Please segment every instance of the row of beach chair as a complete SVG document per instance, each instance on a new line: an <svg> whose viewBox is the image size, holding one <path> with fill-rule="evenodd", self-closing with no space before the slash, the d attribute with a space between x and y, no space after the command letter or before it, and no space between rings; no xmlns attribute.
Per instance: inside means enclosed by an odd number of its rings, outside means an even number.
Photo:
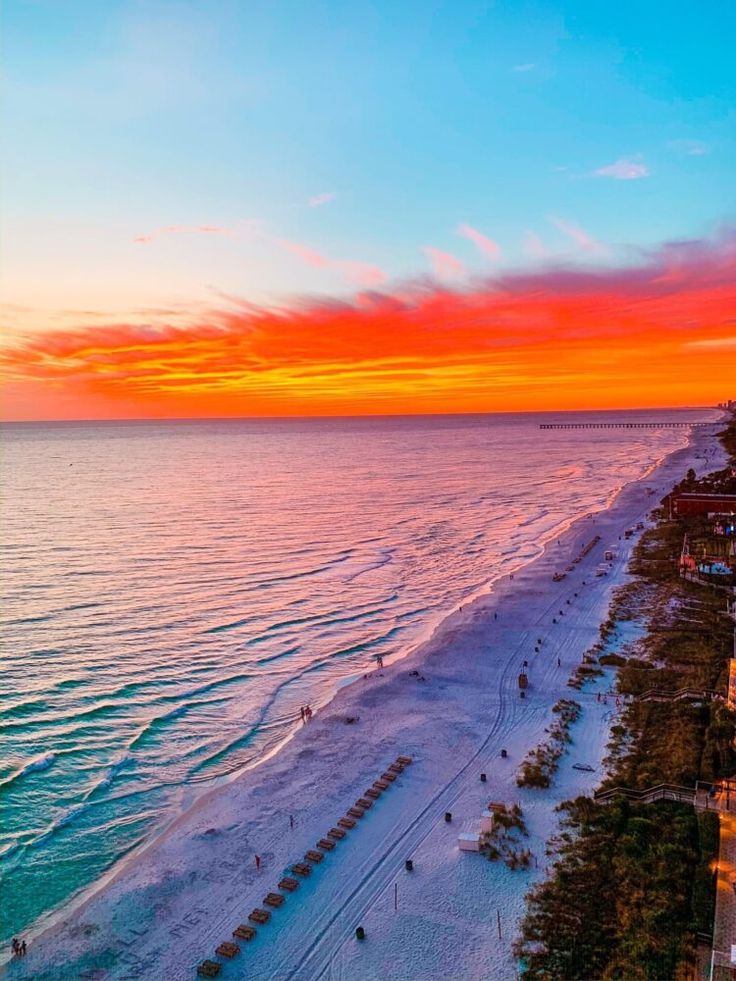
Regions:
<svg viewBox="0 0 736 981"><path fill-rule="evenodd" d="M325 858L357 823L412 761L412 757L401 755L387 769L355 803L317 843L315 848L307 851L303 859L290 867L289 874L279 881L278 888L282 892L269 892L263 901L264 908L258 907L247 916L249 923L241 923L233 931L233 936L238 940L248 942L256 937L258 926L264 926L271 920L271 910L280 908L285 902L284 892L293 893L299 886L299 879L310 876L314 866L319 865ZM208 978L218 977L223 963L208 958L197 967L197 976ZM224 941L216 949L215 954L228 960L240 953L240 947L236 942Z"/></svg>

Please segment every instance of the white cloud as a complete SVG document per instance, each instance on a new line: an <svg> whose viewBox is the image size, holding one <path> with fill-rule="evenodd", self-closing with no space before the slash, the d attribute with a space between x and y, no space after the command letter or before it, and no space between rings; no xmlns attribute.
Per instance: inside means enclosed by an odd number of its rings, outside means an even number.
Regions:
<svg viewBox="0 0 736 981"><path fill-rule="evenodd" d="M337 195L333 192L323 192L309 198L307 203L309 207L319 207L335 199Z"/></svg>
<svg viewBox="0 0 736 981"><path fill-rule="evenodd" d="M639 159L620 158L613 163L599 168L594 171L594 176L607 177L619 180L633 180L643 178L650 176L650 172L647 166Z"/></svg>

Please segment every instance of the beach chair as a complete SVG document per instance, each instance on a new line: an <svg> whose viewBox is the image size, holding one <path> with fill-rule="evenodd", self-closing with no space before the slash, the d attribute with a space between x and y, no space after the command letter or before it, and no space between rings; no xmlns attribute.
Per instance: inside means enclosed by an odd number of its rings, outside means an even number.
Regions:
<svg viewBox="0 0 736 981"><path fill-rule="evenodd" d="M306 877L310 875L312 870L311 866L306 863L297 863L292 867L291 871L298 875L302 877Z"/></svg>
<svg viewBox="0 0 736 981"><path fill-rule="evenodd" d="M241 940L249 941L255 938L257 932L255 928L241 923L233 932L233 936L234 936Z"/></svg>
<svg viewBox="0 0 736 981"><path fill-rule="evenodd" d="M386 781L391 783L396 780L397 774L388 770L381 775L381 780Z"/></svg>
<svg viewBox="0 0 736 981"><path fill-rule="evenodd" d="M305 853L305 860L314 864L318 864L322 862L325 856L320 852L315 850L310 850Z"/></svg>
<svg viewBox="0 0 736 981"><path fill-rule="evenodd" d="M382 779L377 779L373 784L374 788L380 791L386 791L391 785L389 781Z"/></svg>
<svg viewBox="0 0 736 981"><path fill-rule="evenodd" d="M216 955L231 959L240 953L240 948L237 944L227 941L220 944L216 949Z"/></svg>
<svg viewBox="0 0 736 981"><path fill-rule="evenodd" d="M339 827L347 830L351 830L356 827L356 822L353 818L349 817L343 817L337 821Z"/></svg>
<svg viewBox="0 0 736 981"><path fill-rule="evenodd" d="M342 840L346 835L346 831L339 828L334 827L327 833L327 837L336 840Z"/></svg>
<svg viewBox="0 0 736 981"><path fill-rule="evenodd" d="M278 883L278 887L283 890L290 892L294 892L298 888L299 884L298 880L289 877L285 877Z"/></svg>
<svg viewBox="0 0 736 981"><path fill-rule="evenodd" d="M393 763L389 766L388 770L398 775L399 774L403 773L404 768L402 764L398 763Z"/></svg>
<svg viewBox="0 0 736 981"><path fill-rule="evenodd" d="M376 787L371 787L364 791L365 797L370 799L374 801L378 799L381 795L381 791L375 788Z"/></svg>
<svg viewBox="0 0 736 981"><path fill-rule="evenodd" d="M370 809L373 805L373 801L361 796L356 802L355 806L362 808L366 810Z"/></svg>
<svg viewBox="0 0 736 981"><path fill-rule="evenodd" d="M363 808L355 806L348 809L348 816L355 818L361 818L365 815L365 811Z"/></svg>
<svg viewBox="0 0 736 981"><path fill-rule="evenodd" d="M284 904L285 900L284 896L278 893L271 892L263 900L264 905L274 908L280 908Z"/></svg>
<svg viewBox="0 0 736 981"><path fill-rule="evenodd" d="M410 756L402 756L397 757L397 762L404 766L408 766L413 762L413 758Z"/></svg>
<svg viewBox="0 0 736 981"><path fill-rule="evenodd" d="M323 851L327 851L328 852L334 850L335 846L335 842L327 838L321 838L317 843L317 848Z"/></svg>
<svg viewBox="0 0 736 981"><path fill-rule="evenodd" d="M248 919L250 921L262 925L267 924L271 918L271 913L265 909L256 908L249 914Z"/></svg>
<svg viewBox="0 0 736 981"><path fill-rule="evenodd" d="M213 978L220 974L222 966L220 963L207 959L200 964L197 968L197 975L206 978Z"/></svg>

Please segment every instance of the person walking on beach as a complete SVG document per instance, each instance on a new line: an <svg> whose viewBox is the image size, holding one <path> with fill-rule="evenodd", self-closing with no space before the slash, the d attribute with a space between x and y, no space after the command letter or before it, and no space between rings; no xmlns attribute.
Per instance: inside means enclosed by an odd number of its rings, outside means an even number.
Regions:
<svg viewBox="0 0 736 981"><path fill-rule="evenodd" d="M294 818L291 814L289 820L290 824L290 828L293 832L294 828Z"/></svg>
<svg viewBox="0 0 736 981"><path fill-rule="evenodd" d="M20 944L17 938L12 938L12 948L13 956L18 956L20 952Z"/></svg>
<svg viewBox="0 0 736 981"><path fill-rule="evenodd" d="M377 664L379 668L383 668L383 656L381 655L377 655Z"/></svg>
<svg viewBox="0 0 736 981"><path fill-rule="evenodd" d="M308 704L305 709L305 717L307 722L311 721L312 716L313 712L310 706Z"/></svg>
<svg viewBox="0 0 736 981"><path fill-rule="evenodd" d="M255 860L256 870L260 872L261 864L261 858L260 856L256 854L255 856Z"/></svg>
<svg viewBox="0 0 736 981"><path fill-rule="evenodd" d="M559 656L557 659L557 666L560 667L561 667L561 660Z"/></svg>
<svg viewBox="0 0 736 981"><path fill-rule="evenodd" d="M27 951L27 947L26 942L27 941L23 940L20 945L20 950L21 956L25 956Z"/></svg>
<svg viewBox="0 0 736 981"><path fill-rule="evenodd" d="M303 724L305 721L305 709L303 705L300 709L301 720Z"/></svg>

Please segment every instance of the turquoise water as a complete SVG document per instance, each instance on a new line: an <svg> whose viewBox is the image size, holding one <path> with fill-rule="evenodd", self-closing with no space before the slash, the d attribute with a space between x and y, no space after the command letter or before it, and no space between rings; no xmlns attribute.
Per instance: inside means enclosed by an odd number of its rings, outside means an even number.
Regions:
<svg viewBox="0 0 736 981"><path fill-rule="evenodd" d="M613 491L685 441L684 430L540 431L535 416L510 415L336 420L14 425L3 429L5 466L2 707L5 749L0 774L3 820L0 835L0 886L4 894L2 938L19 932L89 884L219 778L257 760L297 726L301 704L323 705L343 679L367 669L378 653L389 659L410 645L446 612L491 579L538 554L542 543L576 515L605 506ZM687 418L713 418L702 411Z"/></svg>

